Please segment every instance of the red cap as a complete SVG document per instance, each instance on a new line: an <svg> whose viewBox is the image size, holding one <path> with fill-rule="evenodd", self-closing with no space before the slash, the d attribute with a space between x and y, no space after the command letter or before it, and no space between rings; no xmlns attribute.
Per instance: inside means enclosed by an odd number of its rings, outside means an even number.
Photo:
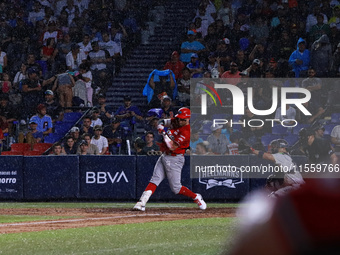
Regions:
<svg viewBox="0 0 340 255"><path fill-rule="evenodd" d="M39 104L37 107L37 111L41 111L43 109L47 107L43 104Z"/></svg>

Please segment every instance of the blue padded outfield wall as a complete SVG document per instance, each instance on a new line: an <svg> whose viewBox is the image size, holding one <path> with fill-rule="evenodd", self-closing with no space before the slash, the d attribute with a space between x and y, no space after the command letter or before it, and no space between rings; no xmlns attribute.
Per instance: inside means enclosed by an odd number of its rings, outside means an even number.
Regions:
<svg viewBox="0 0 340 255"><path fill-rule="evenodd" d="M0 200L14 200L27 201L36 200L41 201L58 200L135 200L139 198L150 180L158 156L70 156L0 156ZM182 172L182 184L197 193L201 193L205 200L209 201L220 200L240 200L250 191L264 186L266 178L258 179L249 179L246 174L237 173L233 175L221 176L217 179L200 173L199 178L191 179L189 169L190 157L186 155L186 162ZM268 164L268 162L254 156L240 155L236 156L216 156L216 162L222 161L235 166ZM173 195L166 179L158 188L152 197L152 201L163 200L189 200L181 195ZM308 162L306 157L298 156L293 158L299 165ZM203 162L207 159L203 155L197 158Z"/></svg>

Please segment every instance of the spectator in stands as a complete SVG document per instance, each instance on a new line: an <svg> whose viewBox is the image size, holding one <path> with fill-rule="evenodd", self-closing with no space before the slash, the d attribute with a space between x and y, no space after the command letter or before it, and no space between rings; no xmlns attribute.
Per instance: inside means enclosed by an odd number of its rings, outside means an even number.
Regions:
<svg viewBox="0 0 340 255"><path fill-rule="evenodd" d="M44 9L42 7L39 1L35 1L33 5L31 13L30 11L28 17L28 22L32 23L33 25L34 26L35 26L37 21L39 20L43 20L45 15Z"/></svg>
<svg viewBox="0 0 340 255"><path fill-rule="evenodd" d="M92 78L92 73L87 63L81 63L79 67L79 74L77 77L77 79L81 79L85 84L86 90L87 106L89 107L93 106L93 97Z"/></svg>
<svg viewBox="0 0 340 255"><path fill-rule="evenodd" d="M168 70L162 71L154 70L151 74L149 79L148 84L152 91L152 97L150 97L149 104L150 108L160 108L161 106L161 100L164 95L168 95L169 97L173 98L173 95L176 88L175 83L174 76L171 70L167 71ZM149 94L148 96L147 94L148 98L149 100ZM144 92L143 90L143 94L145 95Z"/></svg>
<svg viewBox="0 0 340 255"><path fill-rule="evenodd" d="M205 67L205 71L206 70L212 73L213 68L214 69L218 71L219 76L223 73L224 69L220 64L220 59L215 52L211 52L208 57L208 61Z"/></svg>
<svg viewBox="0 0 340 255"><path fill-rule="evenodd" d="M332 64L331 68L332 76L337 77L339 77L340 75L340 42L339 42L335 51L332 58Z"/></svg>
<svg viewBox="0 0 340 255"><path fill-rule="evenodd" d="M111 123L111 118L115 117L114 116L113 108L106 103L106 98L105 94L101 93L98 96L98 104L95 106L100 110L100 114L99 117L103 122L104 126L105 126Z"/></svg>
<svg viewBox="0 0 340 255"><path fill-rule="evenodd" d="M174 118L174 117L176 113L175 109L173 108L171 104L172 102L171 98L169 96L165 95L162 99L162 108L163 112L162 117L164 119L170 118Z"/></svg>
<svg viewBox="0 0 340 255"><path fill-rule="evenodd" d="M38 124L33 120L29 122L29 130L28 132L24 134L25 133L20 132L18 136L18 142L21 143L27 143L31 145L31 149L33 149L34 144L39 143L41 143L43 140L43 132L37 130L37 128Z"/></svg>
<svg viewBox="0 0 340 255"><path fill-rule="evenodd" d="M182 69L182 77L178 82L178 95L179 105L184 106L189 106L190 104L190 77L191 77L189 69L185 67L185 68Z"/></svg>
<svg viewBox="0 0 340 255"><path fill-rule="evenodd" d="M52 123L54 123L57 121L62 121L63 117L63 110L61 106L58 102L59 101L55 100L53 91L51 90L46 90L45 93L45 100L44 104L46 107L46 112L52 119Z"/></svg>
<svg viewBox="0 0 340 255"><path fill-rule="evenodd" d="M327 77L329 74L330 69L331 71L332 53L332 48L330 44L328 36L324 34L317 40L312 44L311 49L311 58L310 63L312 67L315 71L317 76L320 77Z"/></svg>
<svg viewBox="0 0 340 255"><path fill-rule="evenodd" d="M87 145L88 145L87 152L88 154L93 155L99 155L99 151L98 147L94 144L91 143L91 137L93 136L88 133L84 133L82 136L83 140L81 141L86 141ZM77 152L78 155L81 151L81 149L79 145Z"/></svg>
<svg viewBox="0 0 340 255"><path fill-rule="evenodd" d="M13 90L11 81L10 80L9 74L7 73L3 73L2 76L2 78L0 82L0 90L2 93L3 94L8 94L6 95L12 94Z"/></svg>
<svg viewBox="0 0 340 255"><path fill-rule="evenodd" d="M229 69L229 65L234 55L232 50L230 46L230 41L228 38L224 38L224 39L219 41L217 45L216 52L215 51L216 57L218 57L220 60L220 65L223 70L227 70Z"/></svg>
<svg viewBox="0 0 340 255"><path fill-rule="evenodd" d="M201 20L201 29L202 37L204 38L208 33L208 28L213 22L214 24L214 19L210 14L209 12L206 12L206 7L202 5L198 7L198 16L197 14L193 21L195 21L196 18L200 18ZM216 14L216 11L215 12Z"/></svg>
<svg viewBox="0 0 340 255"><path fill-rule="evenodd" d="M79 7L75 5L73 0L67 0L67 5L63 7L62 11L66 11L68 14L68 24L70 25L72 23L73 19L79 17L80 12L79 11Z"/></svg>
<svg viewBox="0 0 340 255"><path fill-rule="evenodd" d="M142 138L138 137L134 140L134 147L136 155L147 155L147 153L142 149L144 148L146 143L145 142Z"/></svg>
<svg viewBox="0 0 340 255"><path fill-rule="evenodd" d="M228 149L228 154L231 155L239 155L239 135L237 133L233 133L230 135L230 139L231 143L227 145Z"/></svg>
<svg viewBox="0 0 340 255"><path fill-rule="evenodd" d="M151 131L154 135L154 141L157 143L162 142L163 137L162 137L161 133L160 135L157 128L159 119L158 117L153 117L147 124L146 128L145 126L146 131Z"/></svg>
<svg viewBox="0 0 340 255"><path fill-rule="evenodd" d="M72 87L76 86L75 85L74 77L67 72L59 72L56 79L55 79L52 91L57 91L58 96L60 105L64 108L68 107L72 107L72 102L73 94ZM65 70L61 67L60 66L59 71ZM69 111L71 110L67 110L65 111Z"/></svg>
<svg viewBox="0 0 340 255"><path fill-rule="evenodd" d="M87 141L83 140L82 141L79 146L77 151L77 155L95 155L89 151L89 143L88 145Z"/></svg>
<svg viewBox="0 0 340 255"><path fill-rule="evenodd" d="M187 32L188 40L182 43L181 48L181 53L180 60L185 63L189 63L191 59L191 57L193 53L200 54L205 48L205 46L199 42L195 40L195 33L191 30Z"/></svg>
<svg viewBox="0 0 340 255"><path fill-rule="evenodd" d="M221 37L217 34L215 26L215 22L208 27L208 33L204 38L204 44L209 52L215 52L217 47L217 44Z"/></svg>
<svg viewBox="0 0 340 255"><path fill-rule="evenodd" d="M252 61L255 59L259 59L260 60L266 65L268 62L269 57L265 47L264 43L259 43L255 45L249 56L249 60Z"/></svg>
<svg viewBox="0 0 340 255"><path fill-rule="evenodd" d="M317 15L317 24L311 27L311 29L309 33L309 41L313 42L319 39L322 35L326 35L329 36L330 34L330 26L326 23L323 22L324 18L322 14L321 13Z"/></svg>
<svg viewBox="0 0 340 255"><path fill-rule="evenodd" d="M249 67L250 65L250 63L245 56L245 52L242 50L238 50L236 54L236 56L235 63L236 63L238 67L238 71L242 71Z"/></svg>
<svg viewBox="0 0 340 255"><path fill-rule="evenodd" d="M100 113L100 110L97 108L96 108L92 111L91 126L91 127L98 126L96 125L103 126L103 122L102 121L99 117Z"/></svg>
<svg viewBox="0 0 340 255"><path fill-rule="evenodd" d="M4 50L2 45L0 45L0 61L1 71L2 73L5 69L6 70L8 63L7 54L2 50Z"/></svg>
<svg viewBox="0 0 340 255"><path fill-rule="evenodd" d="M100 49L108 51L110 56L112 59L116 59L116 58L120 57L120 50L116 42L112 41L110 38L110 37L109 33L105 31L105 32L102 33L103 42L99 42L99 45Z"/></svg>
<svg viewBox="0 0 340 255"><path fill-rule="evenodd" d="M175 76L176 81L177 80L180 78L182 78L182 71L185 66L183 62L179 60L179 54L177 51L173 51L171 55L171 60L167 62L166 63L163 69L165 70L168 69L172 70Z"/></svg>
<svg viewBox="0 0 340 255"><path fill-rule="evenodd" d="M242 74L250 77L251 78L261 78L262 76L262 67L263 63L258 59L254 59L252 62L251 66L250 66L245 70L242 73Z"/></svg>
<svg viewBox="0 0 340 255"><path fill-rule="evenodd" d="M257 16L255 20L251 25L249 30L249 34L253 41L256 43L262 42L267 40L269 36L269 30L266 22L264 21L262 16ZM250 60L252 60L251 58Z"/></svg>
<svg viewBox="0 0 340 255"><path fill-rule="evenodd" d="M332 47L332 53L337 49L337 45L340 40L340 33L339 35L337 27L335 23L331 23L330 25L330 29L331 31L329 37L330 43Z"/></svg>
<svg viewBox="0 0 340 255"><path fill-rule="evenodd" d="M308 49L306 49L306 43L304 39L300 38L297 43L297 50L294 51L291 55L289 59L289 63L293 68L293 72L295 73L295 77L306 77L306 73L308 69L310 62L310 53Z"/></svg>
<svg viewBox="0 0 340 255"><path fill-rule="evenodd" d="M86 133L91 135L92 137L94 134L93 127L91 125L92 121L90 116L85 116L83 119L82 124L80 128L80 132L82 136L84 134Z"/></svg>
<svg viewBox="0 0 340 255"><path fill-rule="evenodd" d="M211 128L212 134L209 135L207 139L207 140L209 143L208 147L210 152L211 152L218 155L223 155L228 153L227 148L227 144L228 146L229 142L227 138L224 134L221 134L223 126L221 125L212 125Z"/></svg>
<svg viewBox="0 0 340 255"><path fill-rule="evenodd" d="M150 131L146 133L145 138L145 143L146 143L144 147L143 148L143 152L144 150L145 154L148 154L148 152L153 151L159 151L160 149L158 145L156 144L155 144L154 140L154 136L153 132Z"/></svg>
<svg viewBox="0 0 340 255"><path fill-rule="evenodd" d="M292 126L296 124L294 123L296 122L292 121L296 119L296 112L295 108L287 104L286 107L286 115L282 115L281 112L281 106L278 107L275 114L275 119L282 121L287 120L293 120L291 121L285 121L284 124L288 126Z"/></svg>
<svg viewBox="0 0 340 255"><path fill-rule="evenodd" d="M200 62L200 61L197 54L195 53L194 52L191 56L191 60L190 63L188 63L186 67L190 70L191 76L191 78L201 78L203 77L204 69L204 64Z"/></svg>
<svg viewBox="0 0 340 255"><path fill-rule="evenodd" d="M22 62L20 69L21 70L17 72L13 81L13 88L14 86L15 90L19 90L20 86L19 85L20 82L28 78L27 71L27 67L24 62L23 64Z"/></svg>
<svg viewBox="0 0 340 255"><path fill-rule="evenodd" d="M43 104L39 104L36 109L38 113L30 118L30 122L34 122L38 124L37 129L38 131L43 132L43 135L47 135L50 133L52 133L52 120L50 116L46 114L46 106Z"/></svg>
<svg viewBox="0 0 340 255"><path fill-rule="evenodd" d="M308 71L308 78L304 79L302 82L302 87L310 91L311 93L311 97L310 102L317 108L321 107L322 105L321 99L322 87L322 83L321 79L316 77L316 73L314 69L313 68L309 68Z"/></svg>
<svg viewBox="0 0 340 255"><path fill-rule="evenodd" d="M26 124L25 119L35 111L37 105L43 101L42 93L41 92L42 86L40 83L38 74L39 70L31 68L29 69L28 70L28 79L24 80L23 79L22 86L23 108L22 115L22 119L21 124Z"/></svg>
<svg viewBox="0 0 340 255"><path fill-rule="evenodd" d="M111 124L105 127L103 132L103 136L107 138L108 142L109 148L110 153L114 155L120 154L120 149L122 145L123 141L123 132L120 126L121 121L117 118L113 118L112 120L111 118Z"/></svg>
<svg viewBox="0 0 340 255"><path fill-rule="evenodd" d="M142 114L137 106L133 105L132 104L132 100L130 96L125 96L124 99L124 105L120 106L115 113L114 116L120 120L128 125L133 124L138 120L138 121L142 121L144 119L143 118Z"/></svg>
<svg viewBox="0 0 340 255"><path fill-rule="evenodd" d="M27 70L37 70L37 74L40 76L42 76L42 69L40 64L36 61L36 57L34 53L31 52L27 54L27 60L25 64L26 64Z"/></svg>
<svg viewBox="0 0 340 255"><path fill-rule="evenodd" d="M238 66L236 62L232 61L230 64L230 70L225 72L221 75L221 78L225 78L229 85L230 84L237 85L241 80L240 71L238 71Z"/></svg>
<svg viewBox="0 0 340 255"><path fill-rule="evenodd" d="M70 132L70 136L72 136L76 145L77 148L82 140L81 136L80 135L80 129L77 127L75 126L71 128ZM66 142L65 140L64 142Z"/></svg>
<svg viewBox="0 0 340 255"><path fill-rule="evenodd" d="M276 56L277 59L283 59L287 61L288 61L292 52L294 51L295 47L295 42L292 42L292 40L290 34L287 30L285 30L281 32L279 40L274 42L273 49L273 56Z"/></svg>
<svg viewBox="0 0 340 255"><path fill-rule="evenodd" d="M250 145L256 144L258 142L258 138L262 137L262 136L264 133L264 127L258 124L262 122L260 121L253 121L254 124L251 124L254 126L250 126L246 124L242 129L242 134L243 132L244 137ZM261 116L258 116L254 114L250 111L248 107L245 108L245 113L243 117L240 119L246 123L251 119L260 119L261 121Z"/></svg>
<svg viewBox="0 0 340 255"><path fill-rule="evenodd" d="M199 137L199 129L195 128L192 128L191 132L190 143L190 152L193 153L197 153L196 150L197 150L197 146L198 144L203 142L203 139Z"/></svg>
<svg viewBox="0 0 340 255"><path fill-rule="evenodd" d="M58 54L57 58L60 63L61 64L65 65L66 61L66 57L69 52L71 51L71 47L73 43L71 42L71 38L69 34L65 33L63 36L63 37L62 41L58 41L57 46Z"/></svg>
<svg viewBox="0 0 340 255"><path fill-rule="evenodd" d="M323 125L321 124L317 124L313 129L315 133L315 137L318 138L324 138L324 133L325 129Z"/></svg>
<svg viewBox="0 0 340 255"><path fill-rule="evenodd" d="M44 62L47 68L47 71L51 71L53 75L54 74L56 70L55 59L58 53L58 49L56 47L55 39L52 37L51 37L47 39L46 46L43 46L40 53L41 61ZM45 72L44 76L46 74Z"/></svg>
<svg viewBox="0 0 340 255"><path fill-rule="evenodd" d="M232 8L231 1L227 0L223 0L221 8L217 11L217 18L222 20L223 21L223 25L227 27L231 27L231 25L233 21L233 12Z"/></svg>
<svg viewBox="0 0 340 255"><path fill-rule="evenodd" d="M334 149L336 152L340 152L340 125L336 125L338 126L335 126L331 132L330 137L331 135L331 143L334 144Z"/></svg>
<svg viewBox="0 0 340 255"><path fill-rule="evenodd" d="M2 118L4 122L8 124L9 128L9 132L11 136L13 131L12 129L13 127L13 122L20 118L19 117L18 109L15 108L9 101L9 96L5 94L4 94L0 96L0 118Z"/></svg>
<svg viewBox="0 0 340 255"><path fill-rule="evenodd" d="M91 65L90 69L91 69L93 77L93 79L98 86L102 88L105 92L106 90L109 86L111 81L110 80L110 73L111 73L107 68L107 64L113 61L108 51L104 50L101 50L97 41L95 41L91 43L93 50L89 52L87 59L90 61Z"/></svg>
<svg viewBox="0 0 340 255"><path fill-rule="evenodd" d="M208 149L209 143L205 141L203 143L203 141L199 143L198 143L196 147L196 151L192 153L195 155L195 154L198 155L206 155L213 154L209 152L209 147Z"/></svg>
<svg viewBox="0 0 340 255"><path fill-rule="evenodd" d="M55 143L54 145L53 143L52 150L52 154L49 154L49 156L62 156L67 155L63 152L62 151L62 147L61 143Z"/></svg>
<svg viewBox="0 0 340 255"><path fill-rule="evenodd" d="M77 148L78 148L75 143L74 138L72 136L68 136L70 137L67 137L66 142L63 147L63 152L66 154L76 154L77 152Z"/></svg>
<svg viewBox="0 0 340 255"><path fill-rule="evenodd" d="M82 51L80 51L80 47L79 45L74 43L74 44L71 45L71 50L66 56L66 64L68 71L75 71L79 70L79 66L80 64L85 62L86 60L86 56L84 52Z"/></svg>
<svg viewBox="0 0 340 255"><path fill-rule="evenodd" d="M103 130L101 126L98 125L94 127L94 135L91 140L91 144L95 144L98 147L99 151L99 155L105 155L108 149L108 142L107 138L101 135Z"/></svg>
<svg viewBox="0 0 340 255"><path fill-rule="evenodd" d="M57 43L62 40L63 37L62 32L61 30L57 29L55 20L54 22L53 20L49 21L47 26L47 30L42 36L41 41L43 45L47 46L48 44L47 40L50 38L54 38L54 42Z"/></svg>
<svg viewBox="0 0 340 255"><path fill-rule="evenodd" d="M296 119L298 122L299 123L306 124L310 124L312 123L319 118L325 113L325 109L324 108L320 106L314 105L314 103L310 100L311 101L302 104L312 115L313 116L305 115L298 109L297 108Z"/></svg>
<svg viewBox="0 0 340 255"><path fill-rule="evenodd" d="M80 46L80 50L84 52L87 58L89 52L92 51L92 47L90 42L90 38L89 34L85 34L83 37L83 41L77 44Z"/></svg>
<svg viewBox="0 0 340 255"><path fill-rule="evenodd" d="M311 28L318 23L318 22L317 18L320 13L323 17L323 23L327 24L328 23L328 19L326 15L322 13L321 14L321 10L319 6L314 6L313 11L313 13L309 14L306 21L306 31L307 33L310 32Z"/></svg>

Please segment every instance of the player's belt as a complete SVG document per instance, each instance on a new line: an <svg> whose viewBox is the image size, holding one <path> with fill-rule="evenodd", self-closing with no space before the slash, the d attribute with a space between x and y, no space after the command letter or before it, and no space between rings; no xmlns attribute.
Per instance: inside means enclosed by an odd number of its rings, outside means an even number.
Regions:
<svg viewBox="0 0 340 255"><path fill-rule="evenodd" d="M175 156L180 155L184 156L184 154L178 154L171 152L164 152L165 155Z"/></svg>

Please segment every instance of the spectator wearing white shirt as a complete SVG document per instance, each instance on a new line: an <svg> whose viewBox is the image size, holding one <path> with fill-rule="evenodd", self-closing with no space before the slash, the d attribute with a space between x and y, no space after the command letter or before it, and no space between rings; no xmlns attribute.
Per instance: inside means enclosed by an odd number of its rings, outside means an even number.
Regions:
<svg viewBox="0 0 340 255"><path fill-rule="evenodd" d="M66 56L66 65L68 70L71 71L75 71L79 69L79 66L80 64L85 62L86 61L86 57L84 52L82 51L80 51L80 46L77 44L72 44L71 49L71 50Z"/></svg>
<svg viewBox="0 0 340 255"><path fill-rule="evenodd" d="M90 41L90 36L87 34L86 33L83 37L83 41L77 44L80 46L80 50L82 50L85 54L87 58L89 52L92 51L92 47Z"/></svg>
<svg viewBox="0 0 340 255"><path fill-rule="evenodd" d="M282 115L281 112L281 107L278 107L275 114L275 119L277 119L281 121L286 120L295 120L296 118L296 112L295 108L291 107L290 105L286 105L286 115ZM284 124L287 125L294 125L295 123L295 121L285 121Z"/></svg>
<svg viewBox="0 0 340 255"><path fill-rule="evenodd" d="M103 126L103 122L102 121L99 117L100 113L100 110L97 108L95 108L92 113L91 124L92 127L99 126L103 127L101 126Z"/></svg>
<svg viewBox="0 0 340 255"><path fill-rule="evenodd" d="M41 20L43 20L45 15L44 9L42 7L39 1L35 1L31 12L29 12L28 19L28 21L32 23L35 26L36 21Z"/></svg>
<svg viewBox="0 0 340 255"><path fill-rule="evenodd" d="M94 135L91 140L91 144L93 144L97 146L99 150L100 155L104 155L107 152L108 148L108 141L106 137L102 136L101 137L102 131L102 127L98 125L94 127Z"/></svg>
<svg viewBox="0 0 340 255"><path fill-rule="evenodd" d="M100 44L99 45L100 49L109 51L110 57L116 58L116 57L120 56L120 51L118 46L117 43L111 40L108 32L103 32L102 35L103 41L98 43Z"/></svg>
<svg viewBox="0 0 340 255"><path fill-rule="evenodd" d="M313 9L313 13L312 13L307 16L306 25L306 32L308 33L312 27L313 26L317 24L317 15L320 14L322 14L324 18L323 23L326 24L328 23L328 19L326 15L322 13L321 12L321 10L320 6L315 6Z"/></svg>
<svg viewBox="0 0 340 255"><path fill-rule="evenodd" d="M200 6L198 10L199 11L199 15L196 16L193 20L194 23L196 18L201 18L201 31L203 39L207 34L208 32L208 26L215 22L214 21L214 20L210 14L206 12L206 10L204 6Z"/></svg>

